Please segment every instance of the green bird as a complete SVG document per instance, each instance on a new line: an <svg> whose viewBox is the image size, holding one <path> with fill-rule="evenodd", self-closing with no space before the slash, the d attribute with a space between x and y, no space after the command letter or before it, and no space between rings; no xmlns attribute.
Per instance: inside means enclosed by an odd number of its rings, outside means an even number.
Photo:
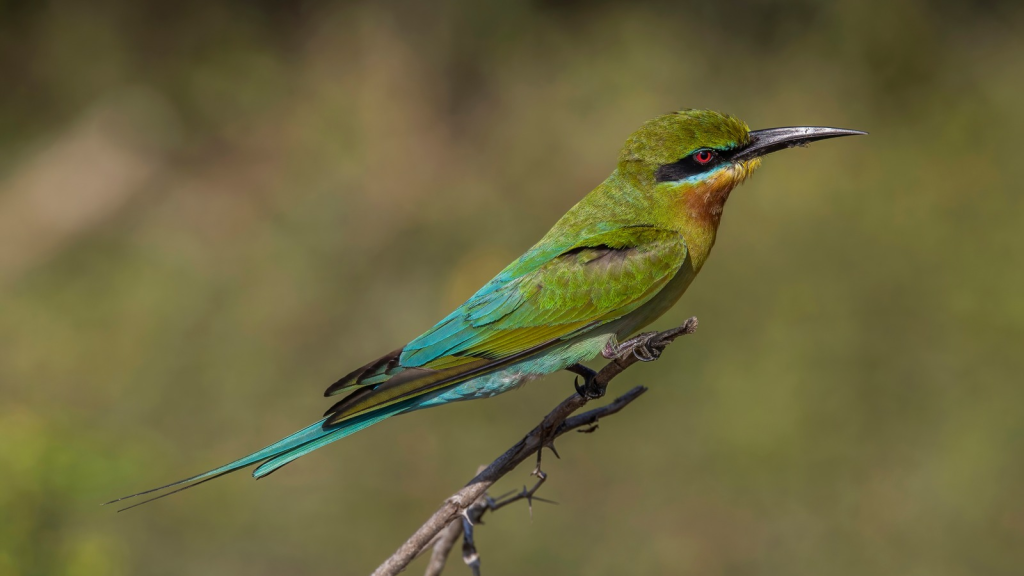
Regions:
<svg viewBox="0 0 1024 576"><path fill-rule="evenodd" d="M714 244L723 209L731 191L752 174L766 154L818 140L866 133L827 127L790 127L751 131L745 123L734 117L709 110L684 110L649 120L627 139L612 174L574 206L540 240L449 315L413 341L345 375L327 389L324 396L340 398L319 421L263 449L218 468L126 498L178 487L137 505L183 490L239 469L258 464L252 475L258 479L310 452L395 415L454 402L496 396L537 378L566 368L585 377L579 393L593 396L593 371L579 364L600 355L610 358L633 353L646 360L644 338L629 338L674 306L706 262Z"/></svg>

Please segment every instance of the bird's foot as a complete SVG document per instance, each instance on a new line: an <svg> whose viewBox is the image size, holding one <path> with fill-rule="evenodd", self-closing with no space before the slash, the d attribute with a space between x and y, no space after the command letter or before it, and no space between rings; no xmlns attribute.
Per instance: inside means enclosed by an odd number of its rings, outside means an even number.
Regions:
<svg viewBox="0 0 1024 576"><path fill-rule="evenodd" d="M583 382L581 385L578 377L574 379L574 386L578 394L583 398L589 400L600 398L605 395L605 387L597 382L597 371L578 363L565 368L583 378Z"/></svg>
<svg viewBox="0 0 1024 576"><path fill-rule="evenodd" d="M616 343L610 340L602 351L602 356L607 359L611 360L624 358L632 354L639 360L643 362L650 362L658 359L664 346L659 346L654 342L660 333L656 332L647 332L640 334L621 343Z"/></svg>

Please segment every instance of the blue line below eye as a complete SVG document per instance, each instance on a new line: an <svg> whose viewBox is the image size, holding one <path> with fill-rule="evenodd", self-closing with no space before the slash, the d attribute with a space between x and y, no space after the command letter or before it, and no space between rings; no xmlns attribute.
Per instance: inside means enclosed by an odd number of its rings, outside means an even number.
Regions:
<svg viewBox="0 0 1024 576"><path fill-rule="evenodd" d="M721 165L711 168L706 171L678 180L673 180L660 182L659 184L665 184L675 186L682 184L689 184L701 181L730 167L731 163L729 162L723 162Z"/></svg>

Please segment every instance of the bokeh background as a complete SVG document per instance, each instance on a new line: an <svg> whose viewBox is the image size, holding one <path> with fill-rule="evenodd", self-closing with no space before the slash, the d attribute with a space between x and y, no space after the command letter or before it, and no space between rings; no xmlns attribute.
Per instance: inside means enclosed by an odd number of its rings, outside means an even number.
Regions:
<svg viewBox="0 0 1024 576"><path fill-rule="evenodd" d="M486 574L1019 575L1024 568L1024 202L1021 134L1024 127L1024 11L1017 2L862 1L622 3L364 3L217 1L58 1L0 5L0 575L363 574L370 572L449 494L519 437L572 388L570 374L556 375L508 396L396 418L303 459L260 483L238 474L124 514L98 503L213 467L275 440L318 417L327 404L320 394L335 377L424 331L533 242L572 204L608 174L624 138L646 118L682 107L707 107L739 115L754 127L819 123L868 130L871 137L828 142L774 156L731 199L711 262L661 328L697 314L702 327L657 363L633 368L616 385L647 384L652 391L593 435L563 439L542 494L560 505L503 510L476 533ZM529 481L527 465L499 486L498 493ZM448 572L468 573L455 556Z"/></svg>

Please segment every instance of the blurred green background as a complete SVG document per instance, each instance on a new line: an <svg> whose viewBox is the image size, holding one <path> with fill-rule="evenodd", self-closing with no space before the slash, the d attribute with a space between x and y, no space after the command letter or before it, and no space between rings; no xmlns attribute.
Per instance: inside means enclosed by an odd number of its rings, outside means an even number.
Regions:
<svg viewBox="0 0 1024 576"><path fill-rule="evenodd" d="M419 335L538 238L561 214L609 173L624 138L647 118L682 107L711 108L739 115L754 128L817 123L868 130L871 135L778 154L732 196L713 257L685 298L657 328L697 314L702 327L656 363L627 372L612 393L642 382L652 391L593 435L565 438L542 493L561 505L505 509L477 532L485 574L1019 575L1024 568L1024 205L1021 133L1024 128L1024 11L1017 2L860 2L506 3L140 2L0 2L0 575L367 574L446 497L572 391L570 374L554 375L513 395L400 417L313 454L257 484L241 473L123 515L98 503L219 465L314 421L327 405L320 393L340 374ZM500 493L529 481L526 465L498 487ZM468 573L455 556L448 572Z"/></svg>

